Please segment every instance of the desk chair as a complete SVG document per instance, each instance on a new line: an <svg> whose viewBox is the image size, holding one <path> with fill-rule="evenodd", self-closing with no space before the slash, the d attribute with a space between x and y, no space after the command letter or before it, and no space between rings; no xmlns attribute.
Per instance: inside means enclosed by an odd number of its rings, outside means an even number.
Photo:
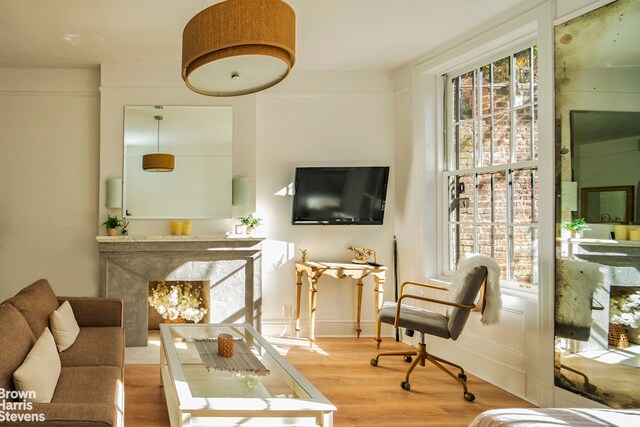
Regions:
<svg viewBox="0 0 640 427"><path fill-rule="evenodd" d="M402 327L408 330L420 332L421 338L417 351L380 353L370 362L372 366L377 366L380 356L402 356L406 362L410 362L415 355L413 362L406 373L405 380L401 382L401 387L406 390L410 390L409 376L418 364L425 366L426 359L431 362L461 384L463 388L463 397L471 403L476 397L472 393L468 392L466 384L467 377L462 367L449 361L435 356L427 352L424 338L425 334L437 336L442 338L456 340L463 330L472 309L476 308L475 301L479 293L478 310L484 312L485 302L485 295L484 288L487 280L488 272L487 266L477 266L470 269L468 273L457 270L456 275L465 274L457 294L451 301L428 298L405 292L408 286L415 286L448 291L448 288L429 284L414 282L404 282L401 287L401 295L397 302L385 302L379 312L378 323L383 322L393 324L395 328ZM442 314L406 304L406 299L412 299L436 303L450 307L447 314ZM454 367L460 370L457 376L441 364L443 363ZM499 277L499 268L495 262L487 257L498 269Z"/></svg>

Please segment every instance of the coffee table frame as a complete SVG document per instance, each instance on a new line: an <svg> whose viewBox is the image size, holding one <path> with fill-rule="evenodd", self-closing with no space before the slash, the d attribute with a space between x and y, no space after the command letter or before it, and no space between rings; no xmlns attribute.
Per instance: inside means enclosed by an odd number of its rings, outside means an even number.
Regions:
<svg viewBox="0 0 640 427"><path fill-rule="evenodd" d="M194 427L202 425L211 426L229 426L240 425L244 427L283 425L292 426L314 426L333 427L333 413L336 409L321 393L288 362L249 324L160 324L160 371L165 393L171 426ZM215 397L207 398L193 396L171 333L172 328L193 328L195 333L199 327L205 333L213 328L244 328L248 336L256 342L292 381L294 389L301 391L297 395L306 394L310 398L280 398L276 397L254 398Z"/></svg>

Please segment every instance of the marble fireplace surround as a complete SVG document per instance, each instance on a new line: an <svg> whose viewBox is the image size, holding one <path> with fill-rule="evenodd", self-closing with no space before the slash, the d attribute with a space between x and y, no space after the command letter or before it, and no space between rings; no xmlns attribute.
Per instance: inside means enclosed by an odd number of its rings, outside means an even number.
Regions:
<svg viewBox="0 0 640 427"><path fill-rule="evenodd" d="M238 238L219 236L98 236L100 271L99 296L121 298L124 302L124 321L127 346L146 346L148 331L148 282L167 280L210 281L210 323L235 322L247 322L260 331L261 315L261 238Z"/></svg>

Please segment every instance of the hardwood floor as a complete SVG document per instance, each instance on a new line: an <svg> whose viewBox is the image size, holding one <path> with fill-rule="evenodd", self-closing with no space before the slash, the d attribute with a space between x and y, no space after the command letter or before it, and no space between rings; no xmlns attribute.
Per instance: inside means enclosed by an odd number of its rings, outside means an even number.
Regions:
<svg viewBox="0 0 640 427"><path fill-rule="evenodd" d="M306 341L279 339L270 340L279 351L337 407L334 417L334 425L338 427L363 426L399 426L408 427L429 425L446 426L465 426L478 414L486 409L513 407L532 407L533 405L471 375L467 381L469 389L477 398L472 404L464 400L462 390L458 383L434 366L417 367L411 376L411 391L401 390L400 383L408 366L400 357L381 358L378 367L372 367L368 361L377 354L374 343L371 338L319 338L315 348L310 350ZM146 427L169 426L163 390L159 385L159 370L157 365L126 365L125 370L125 426ZM404 351L410 347L387 338L382 344L381 351Z"/></svg>

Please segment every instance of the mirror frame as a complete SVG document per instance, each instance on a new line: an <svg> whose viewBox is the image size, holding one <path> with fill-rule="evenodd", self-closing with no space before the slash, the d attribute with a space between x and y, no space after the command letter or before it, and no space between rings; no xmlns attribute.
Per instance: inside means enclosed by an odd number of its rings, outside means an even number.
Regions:
<svg viewBox="0 0 640 427"><path fill-rule="evenodd" d="M587 211L587 205L588 195L594 193L598 193L618 191L623 191L626 193L625 204L625 217L622 223L632 223L634 219L634 186L610 186L608 187L586 187L581 189L581 195L580 217L588 218ZM615 223L613 222L595 221L589 220L590 223Z"/></svg>
<svg viewBox="0 0 640 427"><path fill-rule="evenodd" d="M232 217L233 211L232 185L233 177L234 108L230 105L123 105L123 195L122 214L124 219L131 220L186 219L199 220L225 220ZM128 162L129 157L133 158L139 155L130 156L128 151L127 136L127 131L133 118L127 116L128 112L145 111L145 115L151 118L156 115L167 116L169 111L180 111L184 112L193 111L206 111L210 113L216 110L221 111L230 116L228 123L223 124L227 126L229 142L228 155L220 155L216 154L200 155L201 158L228 158L228 163L221 167L210 169L225 172L228 168L228 176L224 176L222 180L216 180L208 181L219 183L217 193L210 189L214 186L210 185L205 193L201 191L199 199L214 203L219 206L213 208L215 214L211 214L211 210L204 214L194 212L194 208L187 208L183 210L169 213L164 211L151 214L147 213L140 214L131 208L130 191L132 178L129 173ZM155 176L166 181L166 177L173 176L186 170L193 172L194 168L179 169L181 165L178 159L181 155L176 153L176 170L167 173L143 172L148 177ZM188 122L202 133L202 128L214 126L215 122L209 117L204 120L200 119L196 122ZM163 135L163 151L167 148L166 131L166 118L160 126L159 133ZM182 203L173 196L164 194L162 200L172 200L172 204L184 207L188 203ZM148 126L154 132L146 132L155 137L156 132L152 126L157 126L155 121ZM193 188L188 181L183 185L193 193ZM185 124L178 122L177 130L184 129ZM191 152L186 155L182 154L184 158L194 157ZM181 182L177 181L174 187L179 187ZM166 187L161 187L166 191Z"/></svg>

